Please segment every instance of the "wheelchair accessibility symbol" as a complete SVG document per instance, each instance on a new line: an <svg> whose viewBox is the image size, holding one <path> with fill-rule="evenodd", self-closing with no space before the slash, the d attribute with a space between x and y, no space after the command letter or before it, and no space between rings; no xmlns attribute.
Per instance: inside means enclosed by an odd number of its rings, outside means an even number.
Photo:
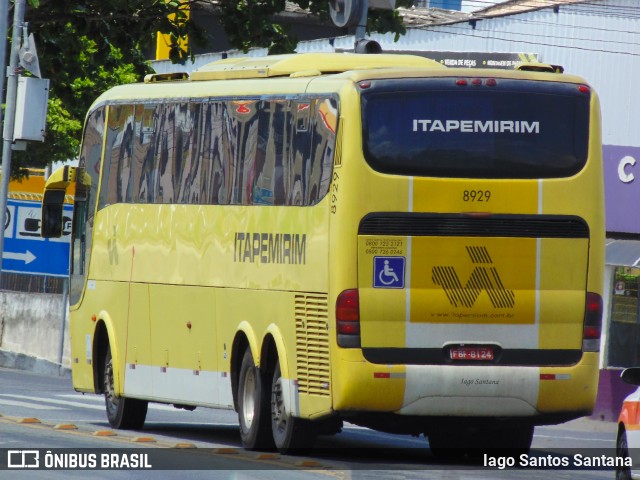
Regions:
<svg viewBox="0 0 640 480"><path fill-rule="evenodd" d="M405 264L405 257L397 257L374 257L374 275L373 288L404 288Z"/></svg>

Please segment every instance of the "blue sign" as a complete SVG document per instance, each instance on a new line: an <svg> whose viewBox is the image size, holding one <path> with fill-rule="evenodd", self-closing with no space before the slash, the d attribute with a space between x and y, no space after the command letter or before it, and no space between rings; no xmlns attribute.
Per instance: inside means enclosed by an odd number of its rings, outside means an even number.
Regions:
<svg viewBox="0 0 640 480"><path fill-rule="evenodd" d="M373 288L395 288L400 289L404 288L405 282L405 257L393 256L376 257L374 259L374 271Z"/></svg>
<svg viewBox="0 0 640 480"><path fill-rule="evenodd" d="M73 206L65 204L63 216L64 221L63 234L60 238L43 239L40 235L41 215L41 202L23 201L8 199L5 230L4 249L2 256L2 271L39 275L56 276L69 276L70 243Z"/></svg>

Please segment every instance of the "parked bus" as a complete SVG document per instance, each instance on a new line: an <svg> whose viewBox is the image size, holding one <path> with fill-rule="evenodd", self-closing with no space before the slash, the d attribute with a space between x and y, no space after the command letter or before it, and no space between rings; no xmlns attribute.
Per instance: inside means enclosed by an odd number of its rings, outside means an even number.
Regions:
<svg viewBox="0 0 640 480"><path fill-rule="evenodd" d="M252 449L275 447L284 452L312 445L317 434L339 432L342 420L384 431L427 436L435 454L449 453L449 447L511 447L528 451L536 425L564 422L591 413L596 397L604 263L604 217L599 105L596 93L584 80L540 65L513 71L450 69L425 58L401 55L301 54L218 61L187 76L153 74L143 83L116 87L98 98L87 115L78 169L63 167L48 179L43 208L45 235L58 235L60 199L69 185L76 185L71 268L71 358L75 390L104 394L109 422L115 428L142 428L149 402L236 409L243 446Z"/></svg>

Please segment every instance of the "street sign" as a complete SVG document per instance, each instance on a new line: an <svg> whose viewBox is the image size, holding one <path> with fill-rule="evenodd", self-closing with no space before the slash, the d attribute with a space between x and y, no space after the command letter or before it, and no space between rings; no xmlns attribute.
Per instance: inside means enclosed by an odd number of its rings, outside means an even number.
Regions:
<svg viewBox="0 0 640 480"><path fill-rule="evenodd" d="M2 271L10 272L63 277L69 275L70 240L73 205L64 204L64 216L63 235L59 238L45 239L40 236L41 212L41 204L38 202L9 199L7 206L7 215L4 239L4 252L2 256Z"/></svg>

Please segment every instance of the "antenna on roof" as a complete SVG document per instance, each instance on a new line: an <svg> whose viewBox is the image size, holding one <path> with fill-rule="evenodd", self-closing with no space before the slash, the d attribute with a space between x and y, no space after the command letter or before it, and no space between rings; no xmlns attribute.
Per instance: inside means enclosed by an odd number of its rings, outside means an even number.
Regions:
<svg viewBox="0 0 640 480"><path fill-rule="evenodd" d="M365 38L369 7L380 9L389 9L393 10L395 8L396 0L329 0L330 15L335 25L339 27L356 27L355 34L354 51L357 53L381 53L382 49L378 42Z"/></svg>

